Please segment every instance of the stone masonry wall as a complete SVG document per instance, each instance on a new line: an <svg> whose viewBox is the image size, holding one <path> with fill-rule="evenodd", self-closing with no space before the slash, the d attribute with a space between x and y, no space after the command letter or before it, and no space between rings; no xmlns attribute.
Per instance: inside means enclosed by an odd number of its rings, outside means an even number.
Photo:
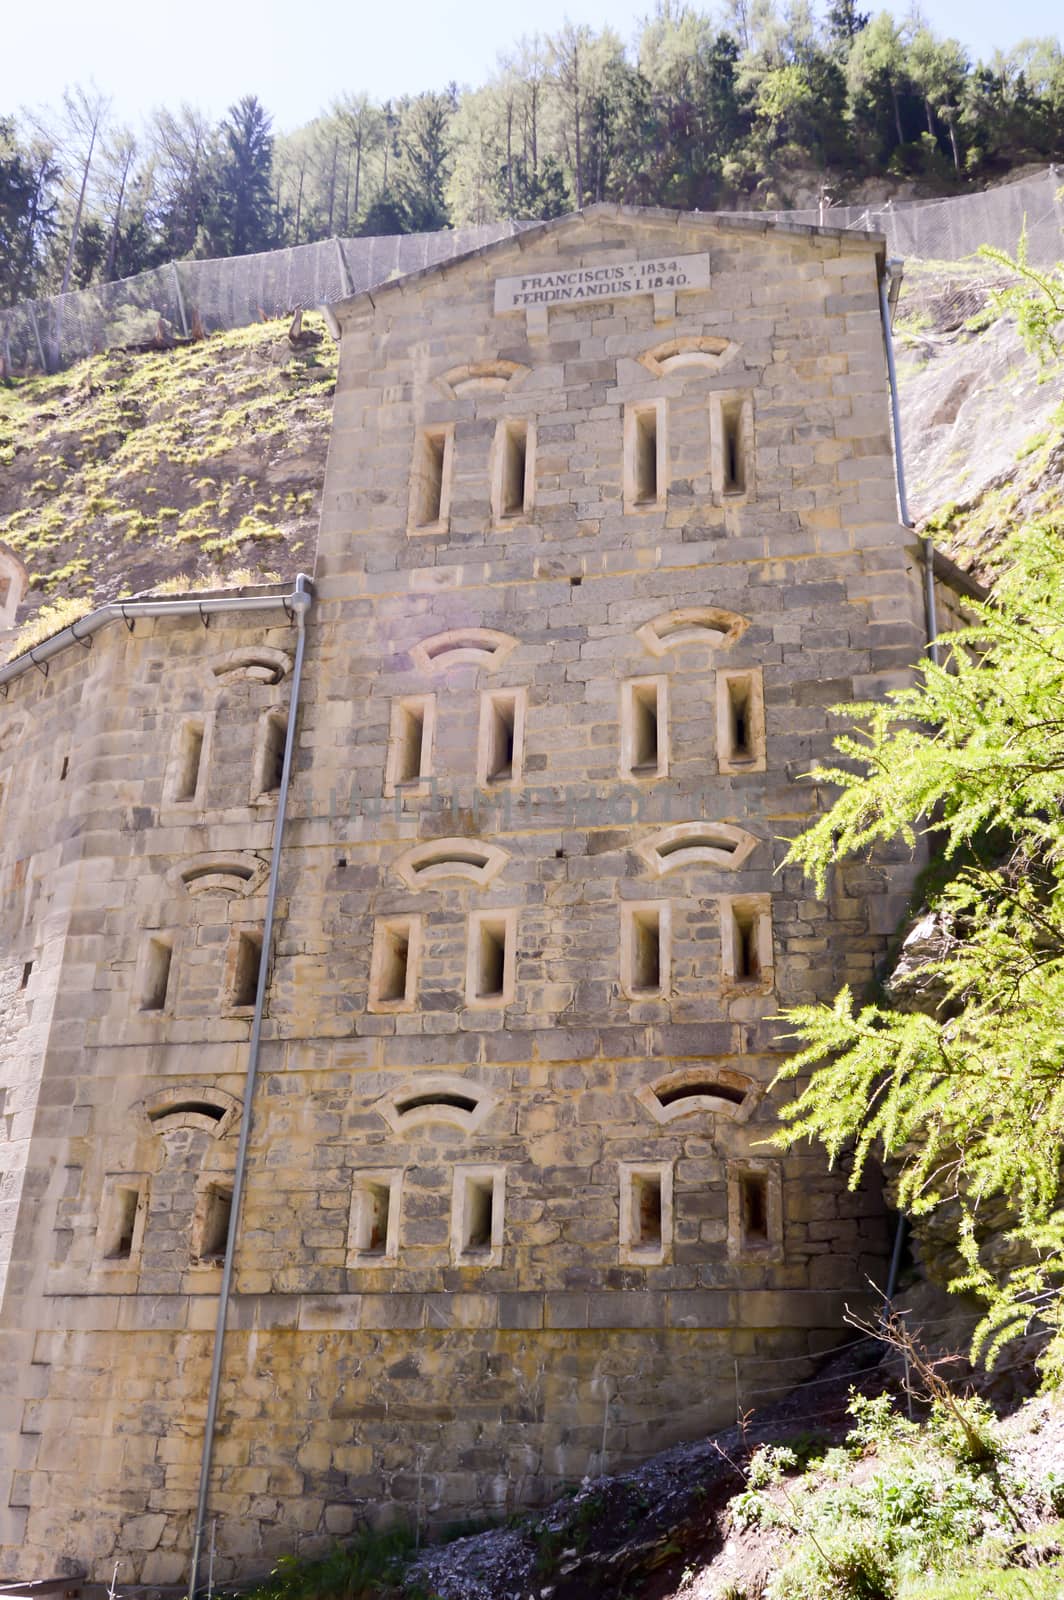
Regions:
<svg viewBox="0 0 1064 1600"><path fill-rule="evenodd" d="M428 1526L467 1512L539 1503L568 1482L732 1419L747 1390L796 1377L841 1331L842 1306L882 1272L886 1243L881 1201L805 1150L785 1157L766 1144L786 1092L770 1085L786 1048L780 1009L867 982L904 905L916 863L892 853L838 870L826 902L783 859L788 841L826 801L806 774L830 746L833 704L904 683L923 643L920 585L895 515L874 245L866 239L598 209L342 307L343 337L278 923L212 1483L223 1577L347 1531L362 1516L406 1515ZM11 1344L5 1570L37 1577L64 1559L103 1574L121 1551L125 1581L179 1581L186 1573L219 1265L210 1243L240 1129L250 1010L238 994L244 938L260 929L272 826L269 743L288 704L292 630L172 623L102 634L89 660L58 663L48 684L23 678L0 717L25 716L53 752L69 738L88 762L69 819L23 817L81 864L59 970L28 1172L48 1203L20 1209L5 1316ZM709 251L709 288L495 316L496 277ZM626 510L625 407L655 408L660 445L654 497ZM446 444L449 503L434 530L407 531L424 433ZM522 705L523 741L508 774L486 781L483 695ZM532 425L524 502L498 517L499 423ZM653 680L659 749L630 773L632 689ZM750 756L728 754L727 674L749 683ZM658 952L666 983L630 982L641 917L668 931ZM720 417L738 415L746 488L729 494L721 478ZM422 718L422 775L403 781L398 701ZM686 607L720 624L660 638L645 627ZM389 927L406 937L407 980L384 993ZM754 970L737 971L735 917L756 918ZM144 1010L161 944L171 951L165 1005ZM486 957L487 995L475 995L481 922L508 941ZM666 341L707 340L700 363L667 367Z"/></svg>

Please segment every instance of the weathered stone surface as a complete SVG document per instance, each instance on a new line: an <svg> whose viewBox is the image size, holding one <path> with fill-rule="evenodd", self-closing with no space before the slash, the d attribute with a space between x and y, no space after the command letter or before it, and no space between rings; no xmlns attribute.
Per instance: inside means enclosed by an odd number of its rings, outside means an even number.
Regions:
<svg viewBox="0 0 1064 1600"><path fill-rule="evenodd" d="M279 1548L319 1549L386 1505L435 1524L473 1506L540 1503L567 1482L734 1417L737 1366L803 1356L831 1339L881 1251L876 1194L850 1196L817 1155L766 1152L779 1098L768 1090L787 1045L778 1012L869 979L916 866L904 858L842 867L824 904L795 870L778 871L789 840L826 801L804 776L831 745L830 706L852 681L866 697L895 686L921 649L921 588L894 516L881 329L874 316L876 249L870 240L612 212L607 207L343 306L342 358L235 1274L210 1499L218 1523L219 1577L269 1565ZM226 1215L245 1093L254 963L273 835L277 744L289 707L294 628L246 614L117 625L13 684L0 709L0 1083L2 1087L0 1504L12 1507L0 1560L11 1577L50 1575L64 1559L124 1582L175 1582L189 1551ZM709 286L596 301L493 314L495 278L709 251Z"/></svg>

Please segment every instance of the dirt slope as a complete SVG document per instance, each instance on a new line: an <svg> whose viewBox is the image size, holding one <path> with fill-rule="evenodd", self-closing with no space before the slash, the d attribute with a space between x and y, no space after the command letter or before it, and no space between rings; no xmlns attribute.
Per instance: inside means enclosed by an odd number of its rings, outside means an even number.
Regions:
<svg viewBox="0 0 1064 1600"><path fill-rule="evenodd" d="M23 615L58 599L80 599L86 607L170 581L175 588L199 582L223 585L234 571L287 574L313 560L337 358L336 347L317 320L318 340L294 349L284 323L259 324L171 351L108 354L89 359L56 376L0 387L0 539L14 548L30 570L32 587Z"/></svg>

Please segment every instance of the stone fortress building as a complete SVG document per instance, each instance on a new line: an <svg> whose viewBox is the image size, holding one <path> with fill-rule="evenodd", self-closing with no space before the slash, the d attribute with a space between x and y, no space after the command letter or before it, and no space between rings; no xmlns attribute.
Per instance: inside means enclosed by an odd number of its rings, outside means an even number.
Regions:
<svg viewBox="0 0 1064 1600"><path fill-rule="evenodd" d="M0 1284L0 1572L15 1578L70 1572L164 1584L187 1578L207 1432L206 1514L217 1526L218 1574L264 1569L283 1550L311 1548L386 1510L429 1524L542 1502L567 1484L734 1419L749 1362L785 1383L840 1336L842 1308L884 1277L886 1222L873 1189L851 1193L812 1148L784 1156L766 1144L785 1092L769 1088L787 1048L780 1008L867 983L905 904L915 868L907 858L839 870L826 904L781 857L826 798L806 774L830 749L833 704L905 683L926 642L921 570L896 509L880 293L882 242L867 235L599 205L336 306L342 351L314 584L110 607L0 672ZM8 626L23 578L0 571ZM231 1284L222 1278L237 1185ZM207 1427L212 1359L217 1361L217 1415Z"/></svg>

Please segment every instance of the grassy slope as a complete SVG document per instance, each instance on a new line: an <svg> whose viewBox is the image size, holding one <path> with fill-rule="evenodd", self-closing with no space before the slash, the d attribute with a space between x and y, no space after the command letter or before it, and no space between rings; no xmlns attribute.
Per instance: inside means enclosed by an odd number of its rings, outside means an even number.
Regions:
<svg viewBox="0 0 1064 1600"><path fill-rule="evenodd" d="M338 355L331 338L297 351L288 343L286 324L273 322L221 334L176 350L144 353L114 352L88 359L63 373L0 387L0 539L15 549L30 570L32 587L23 616L47 602L77 601L82 608L170 581L172 585L223 584L240 568L245 581L267 573L287 573L312 562Z"/></svg>

